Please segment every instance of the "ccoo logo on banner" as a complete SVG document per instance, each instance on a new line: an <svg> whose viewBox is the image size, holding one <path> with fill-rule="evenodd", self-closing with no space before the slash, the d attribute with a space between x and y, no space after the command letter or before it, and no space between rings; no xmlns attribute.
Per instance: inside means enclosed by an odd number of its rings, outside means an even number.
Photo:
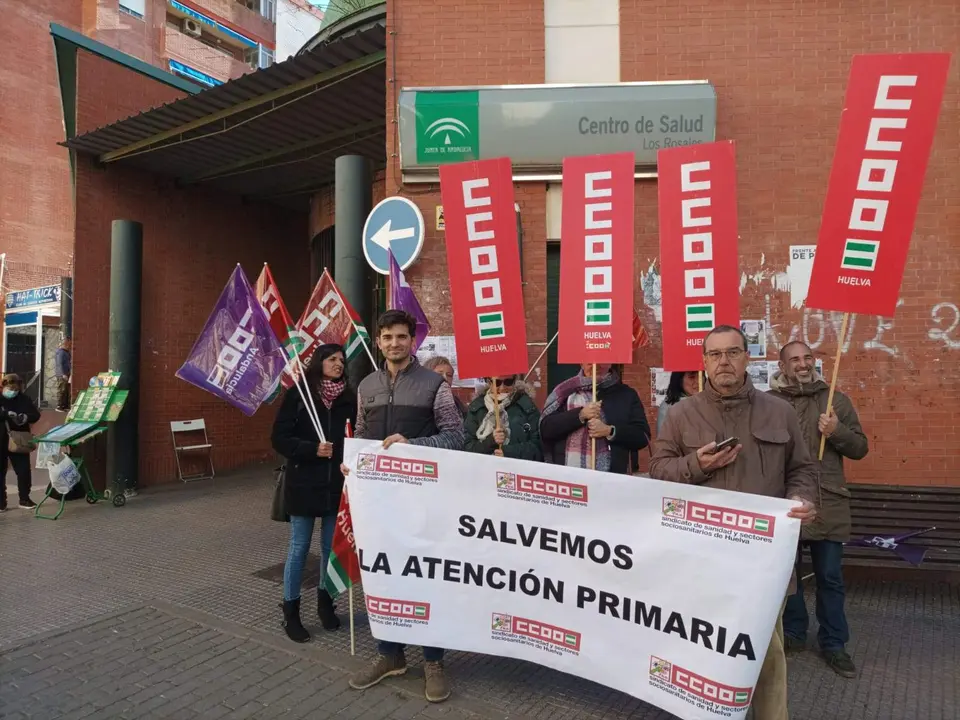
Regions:
<svg viewBox="0 0 960 720"><path fill-rule="evenodd" d="M671 371L693 371L703 368L702 348L704 336L717 325L725 324L739 327L739 288L735 158L733 141L726 141L662 150L658 152L658 194L662 289L663 369Z"/></svg>

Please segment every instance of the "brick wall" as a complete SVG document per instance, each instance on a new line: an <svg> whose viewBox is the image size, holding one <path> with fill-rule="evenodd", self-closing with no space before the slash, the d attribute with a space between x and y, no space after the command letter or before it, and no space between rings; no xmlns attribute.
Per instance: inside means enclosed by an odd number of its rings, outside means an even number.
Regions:
<svg viewBox="0 0 960 720"><path fill-rule="evenodd" d="M0 65L0 93L3 109L0 113L0 203L0 253L7 253L8 273L3 281L6 291L33 288L31 274L43 274L43 268L54 268L57 275L66 273L73 257L72 224L73 220L68 151L56 144L64 139L63 120L52 40L49 33L50 21L77 27L80 20L80 4L51 0L38 0L30 3L8 3L4 11L4 25L10 57L17 59Z"/></svg>
<svg viewBox="0 0 960 720"><path fill-rule="evenodd" d="M75 274L74 375L80 381L106 369L108 354L109 274L111 221L120 217L142 222L144 230L140 444L140 480L143 485L172 481L176 478L168 422L203 417L207 421L219 471L273 457L268 441L275 408L268 406L249 419L223 401L174 378L237 262L241 263L252 283L267 261L290 308L302 307L308 297L307 214L269 206L245 204L236 198L194 189L178 189L168 180L115 165L100 169L91 157L79 157L77 167L76 198L76 239L83 252L78 254ZM117 105L138 98L141 108L156 104L169 90L155 81L130 71L114 73L116 66L92 57L79 65L80 120L85 127L102 123L98 118L128 114Z"/></svg>
<svg viewBox="0 0 960 720"><path fill-rule="evenodd" d="M487 0L471 3L468 13L457 0L402 2L388 0L387 75L396 79L388 84L386 115L388 132L387 148L386 195L405 195L418 204L426 223L426 237L421 259L404 273L430 317L435 335L453 334L452 315L429 308L449 308L449 290L443 233L436 230L435 209L440 202L439 186L416 185L402 188L394 121L397 92L401 87L512 84L535 84L544 83L544 32L543 2L520 1L509 3ZM520 206L524 232L523 271L530 363L536 359L546 341L546 190L543 183L516 185L516 200ZM546 378L546 359L539 370ZM541 391L538 398L542 403L546 395Z"/></svg>
<svg viewBox="0 0 960 720"><path fill-rule="evenodd" d="M824 2L782 3L741 2L719 6L621 0L621 73L622 81L708 79L716 85L718 97L718 138L737 141L740 247L741 267L749 278L742 293L741 318L769 318L768 355L773 360L778 346L795 337L813 345L830 375L837 348L841 316L791 307L790 293L781 289L790 244L815 244L852 55L860 53L954 50L960 29L960 5L947 2L889 2L878 7ZM958 231L960 184L956 171L960 155L956 140L960 131L960 65L953 62L901 294L903 303L894 318L854 316L840 365L839 388L852 396L872 446L867 459L847 466L854 481L900 484L957 484L956 448L960 447L960 375L951 369L960 358L960 235ZM658 256L656 182L642 182L637 185L637 278ZM649 380L648 366L660 363L659 325L651 320L648 325L654 340L629 378L645 391Z"/></svg>
<svg viewBox="0 0 960 720"><path fill-rule="evenodd" d="M784 282L789 244L815 244L851 57L862 52L954 50L960 28L960 5L943 1L919 4L898 0L865 9L818 0L774 3L749 0L723 5L620 0L621 81L710 79L718 90L718 138L737 140L741 257L745 279L741 317L768 319L768 358L774 359L779 345L794 337L809 341L831 370L841 318L813 310L792 308ZM840 388L853 397L873 446L867 460L850 464L850 476L855 481L903 484L957 484L955 450L960 444L960 377L953 369L960 356L960 182L957 178L960 86L960 64L953 62L898 312L895 318L853 317L840 369ZM393 77L387 104L388 149L387 194L406 194L417 202L429 223L423 259L407 272L425 307L448 307L443 236L433 229L434 206L440 202L438 188L401 187L394 135L394 89L407 86L482 85L543 82L543 2L538 0L472 3L469 14L454 0L406 2L388 1L388 77ZM544 186L527 183L516 187L523 213L525 294L530 342L546 341ZM655 180L637 183L636 298L642 308L641 280L659 256ZM626 378L650 405L650 367L661 364L660 329L653 308L642 309L652 345L640 351ZM437 311L437 333L450 332L449 318ZM541 349L531 346L531 361Z"/></svg>

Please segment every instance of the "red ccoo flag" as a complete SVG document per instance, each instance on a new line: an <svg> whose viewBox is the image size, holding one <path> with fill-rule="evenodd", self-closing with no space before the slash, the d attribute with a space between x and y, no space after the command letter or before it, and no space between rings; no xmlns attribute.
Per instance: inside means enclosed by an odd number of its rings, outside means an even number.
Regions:
<svg viewBox="0 0 960 720"><path fill-rule="evenodd" d="M336 597L353 585L360 582L361 578L355 538L353 531L347 490L344 486L337 516L337 522L332 543L324 580L324 587L332 597ZM347 420L345 428L345 437L353 438L352 424Z"/></svg>

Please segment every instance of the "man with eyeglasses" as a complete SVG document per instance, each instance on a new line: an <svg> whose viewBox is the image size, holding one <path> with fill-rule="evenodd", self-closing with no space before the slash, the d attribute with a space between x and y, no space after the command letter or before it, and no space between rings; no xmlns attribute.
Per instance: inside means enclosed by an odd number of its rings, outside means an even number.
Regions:
<svg viewBox="0 0 960 720"><path fill-rule="evenodd" d="M798 503L788 514L807 525L816 518L817 471L804 439L796 414L788 403L755 389L746 371L748 362L747 339L738 327L720 325L709 332L704 339L704 364L708 379L702 392L683 399L672 407L654 447L650 468L651 478L707 486L773 497L790 498ZM757 720L787 720L787 684L782 622L779 617L759 676L752 704ZM718 450L718 443L732 438L736 441ZM797 583L793 577L788 592L792 593Z"/></svg>

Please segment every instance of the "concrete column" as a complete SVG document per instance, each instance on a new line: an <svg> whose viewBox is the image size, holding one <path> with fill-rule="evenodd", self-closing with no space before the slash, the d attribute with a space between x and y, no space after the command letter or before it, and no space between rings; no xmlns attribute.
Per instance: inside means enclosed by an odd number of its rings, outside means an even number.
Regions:
<svg viewBox="0 0 960 720"><path fill-rule="evenodd" d="M335 281L343 294L365 323L372 336L374 335L375 319L371 317L372 297L372 271L366 263L362 246L363 227L371 208L371 172L367 159L357 155L349 155L335 158L335 225L334 248ZM356 383L371 371L369 358L361 356L351 363L349 374L351 381Z"/></svg>
<svg viewBox="0 0 960 720"><path fill-rule="evenodd" d="M110 280L108 369L122 373L118 388L129 390L129 396L117 421L113 423L108 434L107 471L107 489L135 488L138 481L139 441L138 434L139 412L139 380L141 337L141 298L143 249L142 245L143 225L129 220L114 220L112 224Z"/></svg>

